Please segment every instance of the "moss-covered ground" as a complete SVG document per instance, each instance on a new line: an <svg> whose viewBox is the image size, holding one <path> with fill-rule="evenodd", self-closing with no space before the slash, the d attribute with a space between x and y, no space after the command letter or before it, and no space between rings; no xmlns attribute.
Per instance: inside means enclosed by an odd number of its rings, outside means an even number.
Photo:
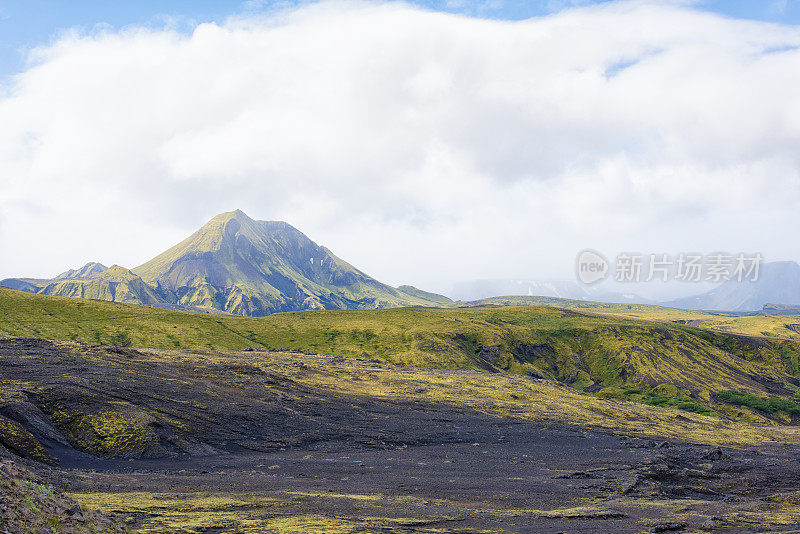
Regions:
<svg viewBox="0 0 800 534"><path fill-rule="evenodd" d="M474 369L540 376L559 381L578 390L660 406L669 406L699 413L744 417L753 420L794 421L795 413L766 413L735 407L715 395L726 390L793 401L800 385L800 341L776 336L741 336L675 322L675 310L652 307L628 310L648 320L620 316L620 305L608 305L603 315L594 307L586 313L549 307L504 307L489 306L450 309L414 308L383 310L290 312L259 318L188 313L141 306L36 295L0 288L0 334L80 341L88 343L186 350L287 349L376 358L406 365L451 369ZM85 435L102 447L100 435L93 431ZM726 318L732 320L769 320L765 318ZM102 421L102 414L94 414L92 421ZM661 318L652 310L666 310ZM90 420L84 426L100 428ZM793 317L783 316L780 321L793 321ZM695 324L694 318L682 322Z"/></svg>
<svg viewBox="0 0 800 534"><path fill-rule="evenodd" d="M452 306L463 307L488 306L547 306L589 313L694 326L722 332L780 339L800 339L800 316L791 314L759 313L714 312L687 310L654 305L636 304L606 303L544 297L518 296L488 298L472 302L457 302Z"/></svg>

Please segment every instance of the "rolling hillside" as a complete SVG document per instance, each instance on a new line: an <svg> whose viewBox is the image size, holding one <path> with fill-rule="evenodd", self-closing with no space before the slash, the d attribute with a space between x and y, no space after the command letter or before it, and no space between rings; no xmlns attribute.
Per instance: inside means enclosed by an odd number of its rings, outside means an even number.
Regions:
<svg viewBox="0 0 800 534"><path fill-rule="evenodd" d="M20 480L20 471L0 460L1 531L32 532L110 532L115 518L126 532L347 533L411 532L420 533L599 532L674 532L674 524L687 525L686 532L750 532L753 524L787 526L798 517L797 488L800 427L748 422L590 395L552 381L510 374L403 367L366 358L274 351L171 351L89 346L77 343L18 338L0 340L0 361L3 366L0 456L15 453L32 460L37 450L61 465L41 471L58 475L52 486L39 479ZM83 507L80 512L56 493L61 486ZM108 511L108 519L87 513L87 507ZM749 528L708 529L711 516L715 525Z"/></svg>
<svg viewBox="0 0 800 534"><path fill-rule="evenodd" d="M291 349L351 356L367 356L403 364L454 369L480 369L493 372L507 371L556 380L581 391L702 412L726 412L731 406L716 401L716 395L729 390L761 398L793 399L800 385L800 344L795 341L732 335L681 325L582 313L549 307L485 307L458 309L413 309L295 312L256 318L184 313L149 307L59 298L2 289L0 293L0 334L142 347L188 349ZM744 416L763 421L768 414L739 409Z"/></svg>
<svg viewBox="0 0 800 534"><path fill-rule="evenodd" d="M457 307L516 306L546 306L574 310L580 312L693 326L722 332L772 338L800 340L800 315L795 307L767 306L760 312L721 312L690 310L647 304L608 303L535 296L503 296L467 302L456 302L451 305Z"/></svg>

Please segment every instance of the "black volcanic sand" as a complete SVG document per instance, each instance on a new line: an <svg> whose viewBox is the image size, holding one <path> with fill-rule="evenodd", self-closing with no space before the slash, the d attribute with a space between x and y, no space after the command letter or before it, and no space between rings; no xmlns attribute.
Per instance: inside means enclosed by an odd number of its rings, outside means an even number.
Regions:
<svg viewBox="0 0 800 534"><path fill-rule="evenodd" d="M797 457L774 452L769 454L635 439L450 413L450 421L403 411L395 416L406 422L412 442L421 433L438 435L441 442L386 449L370 448L351 443L334 442L267 454L241 454L167 461L153 460L67 464L61 480L71 492L105 492L144 491L182 495L196 493L254 494L286 500L294 491L313 494L301 501L292 501L282 507L281 513L358 518L379 516L417 519L422 523L387 531L425 532L434 527L446 532L619 532L694 531L737 532L792 531L789 526L800 527L800 515L769 526L752 510L770 509L773 496L798 489L800 466ZM378 501L365 501L345 495L371 495L380 494ZM242 510L257 517L262 510ZM146 513L135 519L146 522Z"/></svg>
<svg viewBox="0 0 800 534"><path fill-rule="evenodd" d="M770 528L754 510L770 509L772 497L796 490L800 476L798 457L777 452L765 453L623 438L591 432L453 413L420 413L404 411L394 414L415 446L384 449L337 441L268 454L240 454L178 460L66 462L62 481L71 492L109 492L142 491L182 495L196 493L252 494L290 501L282 506L281 514L315 514L334 517L388 517L417 519L422 524L397 527L397 532L425 532L434 527L449 532L631 532L684 531L745 532L784 531L791 525L800 527L800 517L789 518ZM313 494L299 502L285 498L295 492ZM378 501L364 501L347 495L381 495ZM241 512L258 516L262 509ZM146 513L136 519L147 522Z"/></svg>
<svg viewBox="0 0 800 534"><path fill-rule="evenodd" d="M268 374L263 378L273 386L262 391L257 413L243 385L241 397L231 396L198 413L159 379L174 381L175 372L184 377L179 387L189 398L198 396L187 362L166 362L136 371L138 352L125 349L88 363L66 353L60 345L31 340L5 340L0 345L3 379L28 380L27 401L2 402L0 413L25 425L60 462L59 468L38 468L75 496L110 494L117 498L104 509L133 526L161 532L589 532L800 532L800 458L787 447L776 445L759 450L721 448L622 436L559 425L512 420L436 403L394 402L315 391ZM54 434L37 388L48 389L46 399L67 399L80 388L91 390L98 403L138 401L147 397L147 408L177 414L193 425L202 420L207 425L178 444L161 422L163 447L126 459L99 459L76 450ZM212 510L200 526L177 528L164 521L176 512L155 506L141 507L118 495L130 492L158 493L164 502L190 502L210 496L241 497L241 503ZM345 528L247 527L262 520L313 517L349 525ZM233 512L239 520L214 520L213 515ZM125 363L137 377L121 374L118 365ZM269 502L249 503L248 497L267 498Z"/></svg>

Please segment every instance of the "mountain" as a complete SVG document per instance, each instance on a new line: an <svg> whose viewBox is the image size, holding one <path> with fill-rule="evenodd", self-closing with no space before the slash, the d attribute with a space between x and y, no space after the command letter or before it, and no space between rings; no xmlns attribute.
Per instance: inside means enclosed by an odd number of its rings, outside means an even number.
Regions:
<svg viewBox="0 0 800 534"><path fill-rule="evenodd" d="M800 305L796 304L795 305L779 304L775 304L769 303L764 305L762 309L763 313L771 315L800 315Z"/></svg>
<svg viewBox="0 0 800 534"><path fill-rule="evenodd" d="M86 279L99 274L107 270L107 267L97 262L90 262L78 269L71 269L55 277L54 281L67 280L77 280Z"/></svg>
<svg viewBox="0 0 800 534"><path fill-rule="evenodd" d="M83 269L76 271L68 271L68 273L77 273L76 278L56 279L37 292L41 294L92 299L157 306L165 302L165 296L144 282L140 277L123 267L115 265L92 275L80 274Z"/></svg>
<svg viewBox="0 0 800 534"><path fill-rule="evenodd" d="M792 261L769 262L762 266L756 282L730 280L725 282L713 290L693 297L689 297L668 302L663 305L679 308L698 310L729 311L761 311L765 305L800 305L800 265Z"/></svg>
<svg viewBox="0 0 800 534"><path fill-rule="evenodd" d="M417 290L412 294L380 283L333 254L330 250L315 243L291 225L278 221L255 221L241 211L219 214L185 240L132 271L163 293L171 293L179 305L215 308L239 315L265 315L274 312L313 309L361 309L412 306L435 306L440 304L441 296L429 296Z"/></svg>
<svg viewBox="0 0 800 534"><path fill-rule="evenodd" d="M35 293L45 284L49 282L49 280L41 279L19 278L9 278L0 280L0 287L4 287L21 291L31 292Z"/></svg>
<svg viewBox="0 0 800 534"><path fill-rule="evenodd" d="M79 280L91 277L101 273L108 268L97 262L90 262L77 269L71 269L62 273L51 279L19 278L8 278L0 281L0 287L5 287L18 290L30 292L38 292L43 288L55 282L66 280Z"/></svg>
<svg viewBox="0 0 800 534"><path fill-rule="evenodd" d="M170 301L169 296L160 293L126 268L115 265L109 268L97 262L90 262L79 268L68 270L51 279L12 278L0 281L0 286L40 294L102 300L158 306Z"/></svg>
<svg viewBox="0 0 800 534"><path fill-rule="evenodd" d="M362 309L419 306L442 306L451 302L448 298L409 286L394 288L372 278L336 256L328 249L315 243L291 225L278 221L257 221L238 210L216 216L188 238L131 271L117 265L109 268L93 262L48 280L19 278L2 280L0 286L41 294L107 300L197 311L220 311L238 315L261 316L276 312L321 309Z"/></svg>

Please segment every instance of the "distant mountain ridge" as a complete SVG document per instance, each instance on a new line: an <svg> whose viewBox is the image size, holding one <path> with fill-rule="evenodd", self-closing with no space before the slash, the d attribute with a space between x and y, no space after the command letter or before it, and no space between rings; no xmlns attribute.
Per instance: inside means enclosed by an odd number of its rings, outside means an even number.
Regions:
<svg viewBox="0 0 800 534"><path fill-rule="evenodd" d="M45 287L53 283L65 280L82 280L100 274L108 268L97 262L90 262L77 269L71 269L62 273L51 279L23 278L11 278L0 280L0 286L28 292L39 292Z"/></svg>
<svg viewBox="0 0 800 534"><path fill-rule="evenodd" d="M147 284L139 277L124 267L116 265L93 274L80 274L86 267L77 270L78 276L71 278L62 278L58 277L39 291L39 293L50 295L102 300L156 306L167 300L158 291Z"/></svg>
<svg viewBox="0 0 800 534"><path fill-rule="evenodd" d="M528 297L534 301L541 298L560 299L567 301L586 301L629 304L648 304L681 309L732 312L769 312L785 314L800 309L800 265L793 261L776 261L762 264L756 282L729 280L701 294L667 300L645 298L639 295L605 290L602 286L587 286L574 281L542 281L522 279L495 279L475 280L456 284L450 294L458 303L466 305L480 303L508 302L513 301L524 302L523 297Z"/></svg>
<svg viewBox="0 0 800 534"><path fill-rule="evenodd" d="M793 261L767 262L762 265L759 274L758 280L753 282L745 280L741 282L730 280L707 292L696 296L679 299L663 303L663 305L671 307L696 310L723 311L762 311L766 305L779 306L800 306L800 265Z"/></svg>
<svg viewBox="0 0 800 534"><path fill-rule="evenodd" d="M69 280L80 280L89 278L102 273L109 268L97 262L90 262L77 269L71 269L55 277L54 281Z"/></svg>
<svg viewBox="0 0 800 534"><path fill-rule="evenodd" d="M407 286L393 288L372 278L336 256L327 248L316 244L298 230L285 222L252 220L241 210L217 215L188 238L131 271L117 265L108 269L95 261L75 270L68 271L51 280L17 278L0 281L1 286L42 294L106 300L175 308L221 311L238 315L259 316L282 311L325 309L361 309L415 306L436 306L449 304L449 298Z"/></svg>

